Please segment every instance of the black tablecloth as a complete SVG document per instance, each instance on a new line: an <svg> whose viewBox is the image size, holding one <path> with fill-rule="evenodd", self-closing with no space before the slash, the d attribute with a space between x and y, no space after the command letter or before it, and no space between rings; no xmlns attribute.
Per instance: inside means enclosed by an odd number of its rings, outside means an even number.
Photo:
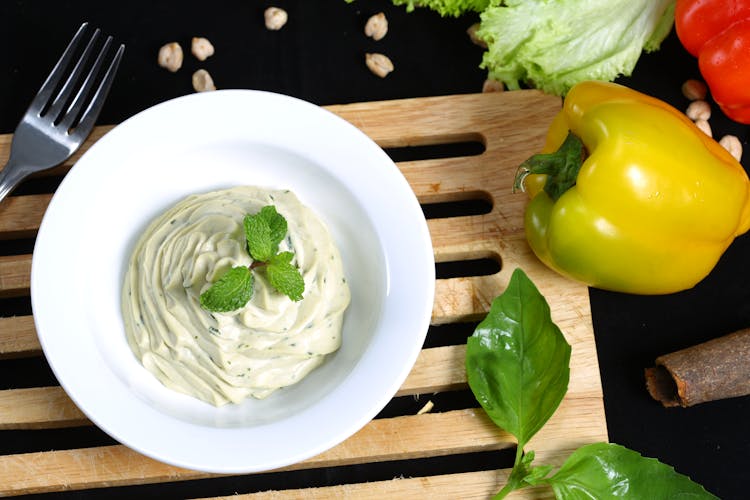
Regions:
<svg viewBox="0 0 750 500"><path fill-rule="evenodd" d="M466 34L467 27L479 19L473 16L445 20L433 12L419 9L410 14L384 0L359 0L349 5L343 0L296 1L280 0L274 4L289 10L289 23L279 32L268 32L263 26L263 11L271 2L157 2L35 1L0 2L0 133L10 133L64 46L82 21L89 21L127 45L125 59L99 123L112 125L164 100L192 92L190 75L196 68L207 68L219 88L263 89L292 95L321 105L481 91L486 72L478 68L483 50L471 43ZM590 295L610 440L666 462L723 498L747 498L744 467L750 464L750 437L746 429L750 418L750 397L708 403L687 409L665 409L651 399L645 390L643 372L659 355L750 326L750 237L744 235L734 242L709 277L691 290L667 296L645 297L590 290ZM679 91L685 79L699 77L696 61L683 50L673 32L658 52L642 56L632 76L618 81L684 109L688 102ZM216 47L216 55L201 64L186 53L184 69L172 75L156 65L157 50L164 43L177 40L186 48L193 36L207 36ZM397 69L384 80L373 76L364 66L364 53L374 51L389 54ZM366 18L383 10L390 21L389 34L377 43L361 34ZM711 122L715 137L732 132L747 146L748 128L729 121L715 107ZM167 490L156 486L139 491L162 497L195 494L195 483L184 483ZM21 435L0 431L0 448L11 441L45 439L37 434ZM5 446L3 453L19 451ZM70 493L83 498L88 493Z"/></svg>

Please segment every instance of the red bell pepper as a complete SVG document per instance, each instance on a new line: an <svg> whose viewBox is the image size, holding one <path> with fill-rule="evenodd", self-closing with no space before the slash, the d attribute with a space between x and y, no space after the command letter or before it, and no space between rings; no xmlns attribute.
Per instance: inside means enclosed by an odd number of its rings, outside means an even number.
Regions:
<svg viewBox="0 0 750 500"><path fill-rule="evenodd" d="M675 24L677 35L687 51L698 58L700 72L708 85L714 100L728 117L740 123L750 124L750 0L677 0L675 14Z"/></svg>

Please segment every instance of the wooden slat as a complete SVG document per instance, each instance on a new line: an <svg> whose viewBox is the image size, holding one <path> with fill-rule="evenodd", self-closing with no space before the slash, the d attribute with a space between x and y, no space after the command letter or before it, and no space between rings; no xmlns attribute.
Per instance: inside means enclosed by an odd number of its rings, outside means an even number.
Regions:
<svg viewBox="0 0 750 500"><path fill-rule="evenodd" d="M20 296L28 294L30 285L31 259L31 255L23 255L19 256L0 256L0 298Z"/></svg>
<svg viewBox="0 0 750 500"><path fill-rule="evenodd" d="M499 491L501 485L508 481L509 469L499 469L434 476L409 478L399 477L390 480L325 487L263 492L219 497L203 498L199 500L327 500L333 498L347 500L380 500L385 498L392 499L417 499L428 498L432 500L469 500L473 499L484 500L490 498ZM539 500L554 499L554 494L551 488L537 487L513 492L505 498L512 499L532 499Z"/></svg>
<svg viewBox="0 0 750 500"><path fill-rule="evenodd" d="M19 238L26 238L34 236L38 230L40 224L44 213L52 197L50 194L39 194L41 195L8 196L0 205L0 242L4 239Z"/></svg>
<svg viewBox="0 0 750 500"><path fill-rule="evenodd" d="M512 437L496 427L479 410L460 410L446 413L399 417L372 421L348 440L336 447L306 461L281 469L288 470L318 467L326 467L391 460L438 456L475 451L489 451L515 446ZM120 445L101 447L0 456L0 496L103 487L127 484L141 484L208 477L207 474L169 466L155 461Z"/></svg>
<svg viewBox="0 0 750 500"><path fill-rule="evenodd" d="M399 396L423 394L427 394L465 388L466 384L466 372L464 366L465 346L461 345L426 349L422 350L413 368L397 394Z"/></svg>
<svg viewBox="0 0 750 500"><path fill-rule="evenodd" d="M561 100L535 91L488 94L473 94L430 97L326 106L326 108L352 123L383 147L398 147L478 140L486 143L495 139L506 140L515 135L525 139L529 139L529 127L544 133L547 124L561 104ZM497 129L505 132L498 138Z"/></svg>
<svg viewBox="0 0 750 500"><path fill-rule="evenodd" d="M32 316L16 316L0 318L0 360L4 359L35 356L41 354L41 347L36 332Z"/></svg>
<svg viewBox="0 0 750 500"><path fill-rule="evenodd" d="M60 387L45 387L41 388L12 389L0 391L0 430L15 429L32 429L66 427L88 424L88 420L82 412L77 408Z"/></svg>

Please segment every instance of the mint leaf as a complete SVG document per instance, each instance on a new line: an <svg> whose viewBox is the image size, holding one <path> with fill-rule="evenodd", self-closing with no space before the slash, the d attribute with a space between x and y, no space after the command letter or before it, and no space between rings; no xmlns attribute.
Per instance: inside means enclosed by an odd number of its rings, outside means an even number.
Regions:
<svg viewBox="0 0 750 500"><path fill-rule="evenodd" d="M569 379L569 364L571 349L560 330L552 321L548 304L536 287L521 269L515 269L504 293L494 299L489 314L477 327L473 335L467 342L466 365L468 382L476 398L495 424L517 437L519 448L523 448L531 438L551 417L566 393Z"/></svg>
<svg viewBox="0 0 750 500"><path fill-rule="evenodd" d="M644 457L638 453L619 445L606 443L596 443L582 446L570 456L556 474L544 481L551 485L557 498L666 498L714 499L718 498L685 476L675 471L673 467L662 463L655 459Z"/></svg>
<svg viewBox="0 0 750 500"><path fill-rule="evenodd" d="M285 218L277 212L273 205L269 205L263 207L256 215L246 215L243 221L249 252L252 258L257 261L264 262L268 261L278 250L279 244L284 238L287 232L287 222Z"/></svg>
<svg viewBox="0 0 750 500"><path fill-rule="evenodd" d="M270 237L272 248L272 253L277 253L279 244L284 238L288 229L286 219L276 211L276 209L273 205L269 205L262 208L257 216L265 220L269 226L270 232Z"/></svg>
<svg viewBox="0 0 750 500"><path fill-rule="evenodd" d="M273 244L271 236L271 229L266 218L257 214L255 215L245 215L243 222L250 256L257 261L266 262L273 254Z"/></svg>
<svg viewBox="0 0 750 500"><path fill-rule="evenodd" d="M267 263L266 270L269 281L276 290L286 295L295 302L303 299L302 294L304 291L304 280L299 270L290 263L295 254L288 252L282 252L272 257Z"/></svg>
<svg viewBox="0 0 750 500"><path fill-rule="evenodd" d="M205 291L200 296L200 303L203 308L212 312L227 312L236 310L245 306L252 296L253 290L253 277L251 272L247 267L239 266L231 269L224 274Z"/></svg>

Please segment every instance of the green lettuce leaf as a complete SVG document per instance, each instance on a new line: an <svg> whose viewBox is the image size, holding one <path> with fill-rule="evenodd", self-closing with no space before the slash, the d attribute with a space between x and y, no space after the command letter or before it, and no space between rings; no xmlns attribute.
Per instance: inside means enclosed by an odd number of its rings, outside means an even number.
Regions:
<svg viewBox="0 0 750 500"><path fill-rule="evenodd" d="M438 12L442 16L450 16L457 17L468 12L481 12L492 3L497 3L497 0L393 0L393 5L405 5L407 12L413 11L415 7L422 7L429 8Z"/></svg>
<svg viewBox="0 0 750 500"><path fill-rule="evenodd" d="M481 13L481 25L476 35L488 44L481 66L487 70L490 78L504 82L509 89L517 89L524 83L552 94L563 95L575 84L585 80L611 81L621 75L630 75L643 50L650 51L657 50L672 28L675 0L505 0L498 5L491 5Z"/></svg>

